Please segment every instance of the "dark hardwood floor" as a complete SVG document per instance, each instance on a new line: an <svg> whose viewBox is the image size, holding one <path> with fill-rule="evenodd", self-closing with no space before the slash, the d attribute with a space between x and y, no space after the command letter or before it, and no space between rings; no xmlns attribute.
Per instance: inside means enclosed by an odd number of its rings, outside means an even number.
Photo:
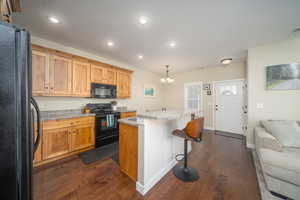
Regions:
<svg viewBox="0 0 300 200"><path fill-rule="evenodd" d="M203 142L193 144L193 150L189 157L189 165L197 169L201 178L197 182L189 183L184 183L174 177L172 170L151 190L144 197L135 191L135 183L120 171L117 164L111 159L100 161L87 165L83 164L80 159L76 156L63 160L53 164L35 169L34 176L34 200L137 200L143 199L152 200L260 200L260 195L254 167L252 160L251 152L246 149L243 140L227 137L206 132L203 137Z"/></svg>

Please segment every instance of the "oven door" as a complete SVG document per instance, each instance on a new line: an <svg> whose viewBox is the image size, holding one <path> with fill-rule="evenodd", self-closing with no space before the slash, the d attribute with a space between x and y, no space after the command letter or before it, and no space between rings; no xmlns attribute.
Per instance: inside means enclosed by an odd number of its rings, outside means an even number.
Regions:
<svg viewBox="0 0 300 200"><path fill-rule="evenodd" d="M96 115L96 138L102 137L101 138L110 136L114 134L119 131L119 126L118 119L120 118L120 114L118 113L108 113L106 114Z"/></svg>
<svg viewBox="0 0 300 200"><path fill-rule="evenodd" d="M92 83L91 86L91 96L94 98L100 98L104 99L111 98L116 98L116 86L112 85L100 84L96 83Z"/></svg>

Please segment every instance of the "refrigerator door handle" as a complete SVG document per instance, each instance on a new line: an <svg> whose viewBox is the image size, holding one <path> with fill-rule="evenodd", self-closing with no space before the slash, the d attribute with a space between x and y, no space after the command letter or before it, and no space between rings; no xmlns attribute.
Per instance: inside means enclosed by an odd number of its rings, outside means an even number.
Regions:
<svg viewBox="0 0 300 200"><path fill-rule="evenodd" d="M37 137L35 142L34 143L33 148L33 152L37 152L36 151L40 143L41 133L40 118L40 111L37 103L33 97L31 97L31 103L35 109L37 118ZM34 136L34 126L33 128L33 138Z"/></svg>

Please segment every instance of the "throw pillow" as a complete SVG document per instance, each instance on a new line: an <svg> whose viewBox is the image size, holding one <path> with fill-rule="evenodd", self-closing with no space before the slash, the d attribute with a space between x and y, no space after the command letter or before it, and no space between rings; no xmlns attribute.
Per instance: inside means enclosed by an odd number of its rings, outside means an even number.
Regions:
<svg viewBox="0 0 300 200"><path fill-rule="evenodd" d="M273 120L275 121L262 121L262 124L266 130L270 133L285 147L293 147L300 148L300 127L297 123L296 121L295 121Z"/></svg>

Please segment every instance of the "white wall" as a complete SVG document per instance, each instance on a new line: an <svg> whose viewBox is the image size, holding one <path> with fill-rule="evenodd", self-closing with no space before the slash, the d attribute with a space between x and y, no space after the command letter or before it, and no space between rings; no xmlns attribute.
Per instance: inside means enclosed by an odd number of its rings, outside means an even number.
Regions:
<svg viewBox="0 0 300 200"><path fill-rule="evenodd" d="M259 120L266 119L300 119L300 91L274 91L266 90L266 66L281 64L288 64L294 62L300 62L300 38L291 38L288 40L274 44L257 47L248 50L248 99L249 111L248 118L249 126L247 140L247 144L249 145L253 144L253 128L258 124ZM264 109L257 109L257 103L264 103Z"/></svg>
<svg viewBox="0 0 300 200"><path fill-rule="evenodd" d="M37 37L32 37L32 43L46 47L55 49L76 55L81 56L114 65L124 68L129 69L134 71L132 75L132 88L131 94L132 94L130 99L118 100L118 106L126 106L130 109L136 109L139 111L143 111L147 109L151 110L154 109L160 109L163 105L164 92L163 91L164 86L159 82L160 76L154 73L136 68L116 61L107 59L76 49L69 47L64 46L54 42L45 40ZM78 109L79 109L88 103L96 103L109 102L112 100L105 100L88 98L68 97L36 97L41 111L50 110ZM144 84L150 84L156 87L156 98L145 98L143 95L143 90Z"/></svg>
<svg viewBox="0 0 300 200"><path fill-rule="evenodd" d="M203 84L208 83L212 84L213 81L227 80L236 79L244 79L246 75L246 67L244 62L240 62L238 63L233 63L226 66L222 65L213 67L208 67L188 72L180 73L174 75L175 81L174 83L166 86L165 105L170 108L184 109L184 84L186 83L203 81ZM203 110L205 118L205 128L214 128L213 119L213 99L212 95L206 95L205 91L203 91Z"/></svg>

